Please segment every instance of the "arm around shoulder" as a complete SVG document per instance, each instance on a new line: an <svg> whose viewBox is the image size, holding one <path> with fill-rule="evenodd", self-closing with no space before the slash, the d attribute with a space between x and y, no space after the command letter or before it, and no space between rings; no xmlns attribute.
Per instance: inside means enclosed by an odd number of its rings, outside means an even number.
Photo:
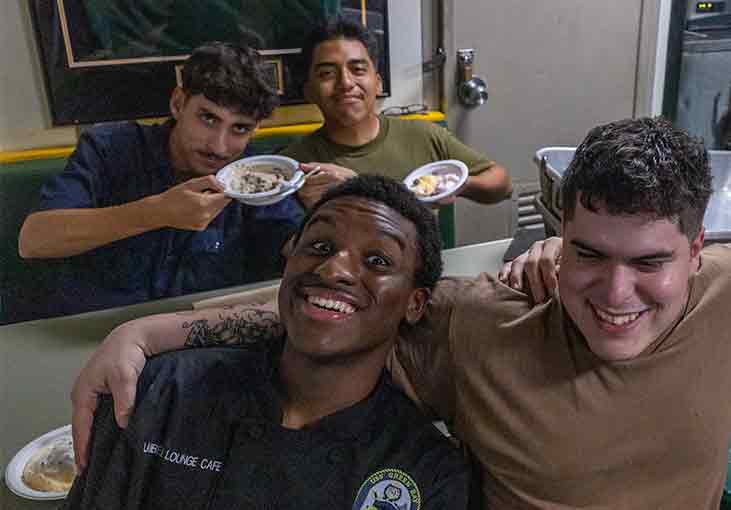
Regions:
<svg viewBox="0 0 731 510"><path fill-rule="evenodd" d="M271 303L258 306L244 305L156 315L138 319L123 324L114 329L96 350L77 378L72 393L73 414L72 419L76 461L80 467L86 466L88 441L99 395L113 393L115 418L121 427L126 427L134 405L138 378L144 368L147 357L164 352L189 347L199 347L211 345L231 345L240 344L252 339L265 340L281 336L282 330L276 313L272 311Z"/></svg>
<svg viewBox="0 0 731 510"><path fill-rule="evenodd" d="M134 401L134 392L138 377L144 367L146 358L165 352L188 347L201 347L219 345L235 345L245 343L253 338L257 340L267 340L281 336L282 330L277 314L269 303L259 305L242 305L154 315L133 320L116 327L104 340L83 369L74 387L75 410L77 400L81 401L91 393L96 395L111 391L115 397L115 407L119 410L121 404L131 406ZM124 402L119 401L118 394ZM120 422L126 422L126 417Z"/></svg>
<svg viewBox="0 0 731 510"><path fill-rule="evenodd" d="M395 382L426 412L434 418L452 422L455 416L456 387L454 373L454 366L450 332L453 312L458 297L468 283L452 278L443 278L438 283L431 296L426 312L420 321L407 329L402 330L394 351L395 356L389 357L389 367Z"/></svg>

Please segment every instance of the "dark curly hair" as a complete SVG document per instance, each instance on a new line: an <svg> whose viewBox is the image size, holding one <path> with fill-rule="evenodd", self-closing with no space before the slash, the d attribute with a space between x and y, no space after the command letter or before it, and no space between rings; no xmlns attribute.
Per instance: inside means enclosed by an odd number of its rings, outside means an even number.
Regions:
<svg viewBox="0 0 731 510"><path fill-rule="evenodd" d="M612 215L643 214L671 220L678 225L679 231L692 241L701 229L705 212L712 190L712 179L707 152L701 140L674 126L668 121L659 117L621 120L593 128L578 148L562 179L562 192L564 221L573 219L577 198L586 209L594 211L603 206Z"/></svg>
<svg viewBox="0 0 731 510"><path fill-rule="evenodd" d="M420 263L415 272L414 278L416 286L433 289L442 272L441 243L439 230L434 215L430 209L416 199L415 195L400 182L385 176L377 175L358 175L328 190L322 197L307 213L293 239L294 244L296 244L305 227L318 209L331 200L347 196L359 197L372 201L380 202L413 223L416 229Z"/></svg>
<svg viewBox="0 0 731 510"><path fill-rule="evenodd" d="M267 81L258 51L250 48L222 42L210 42L197 47L186 61L182 70L182 87L184 92L189 95L203 94L206 98L220 106L233 109L258 121L269 116L278 104L277 93Z"/></svg>
<svg viewBox="0 0 731 510"><path fill-rule="evenodd" d="M304 42L302 49L305 76L309 74L310 69L315 48L320 44L327 41L341 39L356 40L362 43L374 65L377 65L378 59L378 44L373 34L360 23L338 16L325 20L311 31Z"/></svg>

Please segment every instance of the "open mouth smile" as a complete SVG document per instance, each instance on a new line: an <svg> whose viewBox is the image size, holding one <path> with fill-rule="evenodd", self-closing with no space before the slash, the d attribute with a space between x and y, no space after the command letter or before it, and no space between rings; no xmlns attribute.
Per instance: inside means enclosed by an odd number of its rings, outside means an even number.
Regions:
<svg viewBox="0 0 731 510"><path fill-rule="evenodd" d="M350 103L354 103L362 101L362 98L359 96L342 96L337 99L339 103L346 103L346 104Z"/></svg>
<svg viewBox="0 0 731 510"><path fill-rule="evenodd" d="M600 322L612 327L630 327L642 316L646 313L646 311L623 313L611 313L603 310L593 305L591 305L592 310Z"/></svg>
<svg viewBox="0 0 731 510"><path fill-rule="evenodd" d="M346 320L354 316L355 313L367 305L361 302L357 297L347 292L317 285L306 285L300 288L297 294L302 305L301 311L312 320L325 322Z"/></svg>
<svg viewBox="0 0 731 510"><path fill-rule="evenodd" d="M355 312L356 308L348 303L342 301L315 296L308 296L306 301L310 304L322 309L337 312L345 315L349 315Z"/></svg>

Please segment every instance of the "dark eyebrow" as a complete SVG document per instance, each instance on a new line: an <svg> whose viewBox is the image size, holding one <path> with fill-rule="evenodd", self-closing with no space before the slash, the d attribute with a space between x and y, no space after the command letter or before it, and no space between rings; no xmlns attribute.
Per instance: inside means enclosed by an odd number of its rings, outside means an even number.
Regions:
<svg viewBox="0 0 731 510"><path fill-rule="evenodd" d="M661 250L661 251L650 253L628 259L633 262L640 262L654 260L669 260L673 259L675 255L674 251ZM585 251L587 251L600 256L606 257L606 254L582 241L574 239L571 244Z"/></svg>
<svg viewBox="0 0 731 510"><path fill-rule="evenodd" d="M346 64L350 66L351 65L369 65L368 59L363 58L361 59L352 59L347 61ZM315 65L315 69L319 69L325 67L337 67L337 64L333 62L329 62L325 61L326 62L320 62Z"/></svg>
<svg viewBox="0 0 731 510"><path fill-rule="evenodd" d="M324 67L336 67L336 64L332 62L320 62L315 65L315 69L320 69Z"/></svg>
<svg viewBox="0 0 731 510"><path fill-rule="evenodd" d="M304 227L303 232L308 229L321 222L330 225L335 225L335 220L327 215L318 214L312 218L308 224Z"/></svg>
<svg viewBox="0 0 731 510"><path fill-rule="evenodd" d="M207 114L213 116L218 119L220 119L220 117L213 112L203 106L201 106L198 111L199 115L201 113Z"/></svg>
<svg viewBox="0 0 731 510"><path fill-rule="evenodd" d="M573 239L572 241L571 239L571 244L582 250L591 252L597 255L604 255L603 253L598 250L579 240Z"/></svg>
<svg viewBox="0 0 731 510"><path fill-rule="evenodd" d="M388 229L378 229L378 232L382 235L387 237L393 240L399 247L401 251L404 251L406 247L406 243L404 239L400 236L396 234L392 231Z"/></svg>
<svg viewBox="0 0 731 510"><path fill-rule="evenodd" d="M659 251L659 252L643 255L638 257L632 258L632 261L637 262L660 261L665 261L672 260L675 255L675 251Z"/></svg>
<svg viewBox="0 0 731 510"><path fill-rule="evenodd" d="M212 116L217 119L221 121L221 117L214 112L210 110L203 106L200 106L198 110L198 114L204 114ZM250 130L256 127L256 122L248 121L243 121L241 122L235 122L234 125L237 126L242 126Z"/></svg>
<svg viewBox="0 0 731 510"><path fill-rule="evenodd" d="M379 228L378 233L393 240L399 247L401 251L405 251L406 247L406 241L403 237L396 234L391 229ZM325 214L324 214L313 217L302 232L304 236L305 231L319 223L324 223L328 225L334 226L336 222L334 218Z"/></svg>

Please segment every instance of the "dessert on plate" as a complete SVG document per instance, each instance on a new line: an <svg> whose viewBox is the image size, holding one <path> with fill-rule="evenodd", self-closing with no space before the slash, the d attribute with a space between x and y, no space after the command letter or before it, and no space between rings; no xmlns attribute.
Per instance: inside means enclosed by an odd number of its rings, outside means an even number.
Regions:
<svg viewBox="0 0 731 510"><path fill-rule="evenodd" d="M28 460L23 470L22 479L25 484L32 489L43 492L68 492L73 482L76 472L72 439L69 433L56 438L35 451Z"/></svg>

